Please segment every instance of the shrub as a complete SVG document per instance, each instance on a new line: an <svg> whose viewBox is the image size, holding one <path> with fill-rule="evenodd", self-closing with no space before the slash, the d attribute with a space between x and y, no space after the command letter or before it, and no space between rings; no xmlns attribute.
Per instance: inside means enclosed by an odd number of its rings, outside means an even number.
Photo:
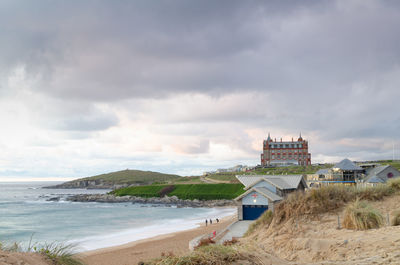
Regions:
<svg viewBox="0 0 400 265"><path fill-rule="evenodd" d="M325 186L305 192L298 191L291 194L283 201L276 205L274 215L274 222L280 223L292 217L304 215L317 215L337 210L344 206L347 203L357 199L374 201L383 199L384 197L393 195L400 190L400 178L389 181L388 184L379 185L374 187L359 188L354 186L334 185Z"/></svg>
<svg viewBox="0 0 400 265"><path fill-rule="evenodd" d="M232 240L225 240L223 243L224 246L230 246L235 244L239 242L238 239L234 238L230 239Z"/></svg>
<svg viewBox="0 0 400 265"><path fill-rule="evenodd" d="M392 187L394 190L399 191L400 189L400 176L399 178L395 178L388 181L388 186Z"/></svg>
<svg viewBox="0 0 400 265"><path fill-rule="evenodd" d="M375 201L383 199L385 196L389 196L395 193L395 189L390 185L388 185L382 184L384 185L380 185L372 187L356 188L355 191L355 195L358 199L362 200L366 200Z"/></svg>
<svg viewBox="0 0 400 265"><path fill-rule="evenodd" d="M394 226L396 226L400 225L400 210L398 210L394 212L393 215L392 222L390 223Z"/></svg>
<svg viewBox="0 0 400 265"><path fill-rule="evenodd" d="M355 199L354 188L341 185L329 185L317 189L313 189L307 192L298 191L290 194L285 200L276 205L274 213L274 222L280 223L292 217L304 215L316 215L336 210L344 205L345 203Z"/></svg>
<svg viewBox="0 0 400 265"><path fill-rule="evenodd" d="M175 186L173 185L170 185L166 186L157 193L159 193L159 197L163 197L171 192L175 189Z"/></svg>
<svg viewBox="0 0 400 265"><path fill-rule="evenodd" d="M267 228L271 223L273 219L273 214L271 210L267 210L254 222L251 224L245 234L245 236L247 236L251 234L258 229L262 227L266 227Z"/></svg>
<svg viewBox="0 0 400 265"><path fill-rule="evenodd" d="M150 265L212 265L222 265L229 264L238 260L245 259L248 257L230 246L214 245L210 245L208 246L200 247L186 256L172 256L164 257L143 264Z"/></svg>
<svg viewBox="0 0 400 265"><path fill-rule="evenodd" d="M193 248L195 249L200 247L207 246L211 244L215 244L215 241L211 238L204 238L200 240L198 245L195 247Z"/></svg>
<svg viewBox="0 0 400 265"><path fill-rule="evenodd" d="M51 244L47 244L40 248L34 247L35 252L39 253L43 255L50 260L51 260L54 265L85 265L81 261L74 256L73 250L73 246L71 245L66 245L53 243Z"/></svg>
<svg viewBox="0 0 400 265"><path fill-rule="evenodd" d="M355 202L351 203L346 207L344 215L343 225L345 228L357 230L364 230L381 227L383 224L383 218L381 214L377 210L373 208L365 201L361 201L357 199Z"/></svg>

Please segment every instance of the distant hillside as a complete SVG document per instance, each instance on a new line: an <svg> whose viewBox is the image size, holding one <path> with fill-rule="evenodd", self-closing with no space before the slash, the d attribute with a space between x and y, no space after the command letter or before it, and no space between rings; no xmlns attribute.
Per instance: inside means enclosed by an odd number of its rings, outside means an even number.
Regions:
<svg viewBox="0 0 400 265"><path fill-rule="evenodd" d="M181 178L180 176L171 174L165 174L157 172L148 171L132 170L126 170L120 171L104 174L78 179L61 184L53 186L47 187L45 188L83 188L94 189L98 188L111 189L124 187L134 185L147 185L155 183L162 183L166 184L172 182Z"/></svg>
<svg viewBox="0 0 400 265"><path fill-rule="evenodd" d="M236 179L236 175L246 175L250 174L250 175L254 174L265 175L280 175L285 174L289 175L300 174L312 174L319 170L319 169L330 168L334 165L332 164L325 164L321 165L317 165L303 166L296 165L281 167L259 168L250 171L244 172L229 172L217 173L211 174L206 176L206 180L217 181L228 183L238 183L238 180Z"/></svg>

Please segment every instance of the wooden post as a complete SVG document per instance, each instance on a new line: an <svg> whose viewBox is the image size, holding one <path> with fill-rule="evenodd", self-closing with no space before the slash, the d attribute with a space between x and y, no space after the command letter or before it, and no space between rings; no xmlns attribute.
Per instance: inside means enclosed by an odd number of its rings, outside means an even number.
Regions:
<svg viewBox="0 0 400 265"><path fill-rule="evenodd" d="M339 214L337 217L339 218L337 218L338 224L337 229L341 229L340 218Z"/></svg>

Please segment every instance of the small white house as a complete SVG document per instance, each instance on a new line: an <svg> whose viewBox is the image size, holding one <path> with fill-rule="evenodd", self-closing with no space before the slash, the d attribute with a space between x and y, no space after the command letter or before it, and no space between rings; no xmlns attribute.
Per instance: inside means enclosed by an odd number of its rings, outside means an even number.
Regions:
<svg viewBox="0 0 400 265"><path fill-rule="evenodd" d="M239 220L256 220L265 210L274 210L274 204L280 201L290 193L299 190L304 190L307 186L305 179L302 175L241 175L236 177L245 187L246 192L234 199L238 202L238 214Z"/></svg>

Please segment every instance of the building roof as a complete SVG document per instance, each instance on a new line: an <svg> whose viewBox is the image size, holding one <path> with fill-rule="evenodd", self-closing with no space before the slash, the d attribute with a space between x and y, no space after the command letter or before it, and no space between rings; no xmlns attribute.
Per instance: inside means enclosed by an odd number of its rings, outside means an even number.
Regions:
<svg viewBox="0 0 400 265"><path fill-rule="evenodd" d="M250 187L259 182L259 180L261 180L263 176L261 175L237 175L236 178L245 186L245 190L248 187Z"/></svg>
<svg viewBox="0 0 400 265"><path fill-rule="evenodd" d="M280 196L264 187L258 187L253 189L255 190L268 198L273 202L282 200L284 199Z"/></svg>
<svg viewBox="0 0 400 265"><path fill-rule="evenodd" d="M384 165L386 166L378 166L374 168L372 168L367 171L367 175L365 179L365 182L370 183L384 183L385 181L385 179L380 178L378 175L383 171L392 166L388 165ZM397 171L394 167L393 170L395 170Z"/></svg>
<svg viewBox="0 0 400 265"><path fill-rule="evenodd" d="M245 187L245 189L249 189L250 188L261 181L266 181L276 187L283 190L290 189L295 189L299 186L300 182L304 181L304 179L302 175L238 175L237 178ZM302 184L306 187L305 183Z"/></svg>
<svg viewBox="0 0 400 265"><path fill-rule="evenodd" d="M379 166L372 168L367 171L367 176L371 176L376 175L380 173L389 167L391 166L387 165L384 165L386 166Z"/></svg>
<svg viewBox="0 0 400 265"><path fill-rule="evenodd" d="M262 187L255 187L251 188L244 193L234 199L237 201L241 199L249 194L254 191L260 193L260 194L274 202L278 201L283 200L283 198L273 192L272 192L266 188Z"/></svg>
<svg viewBox="0 0 400 265"><path fill-rule="evenodd" d="M385 181L378 177L379 176L374 175L372 176L371 176L364 182L371 183L384 183Z"/></svg>
<svg viewBox="0 0 400 265"><path fill-rule="evenodd" d="M359 170L363 170L362 168L358 166L348 159L344 159L340 162L336 164L336 165L331 168L336 169L337 169L349 171Z"/></svg>
<svg viewBox="0 0 400 265"><path fill-rule="evenodd" d="M322 169L318 170L315 174L320 175L325 175L329 173L329 169Z"/></svg>

